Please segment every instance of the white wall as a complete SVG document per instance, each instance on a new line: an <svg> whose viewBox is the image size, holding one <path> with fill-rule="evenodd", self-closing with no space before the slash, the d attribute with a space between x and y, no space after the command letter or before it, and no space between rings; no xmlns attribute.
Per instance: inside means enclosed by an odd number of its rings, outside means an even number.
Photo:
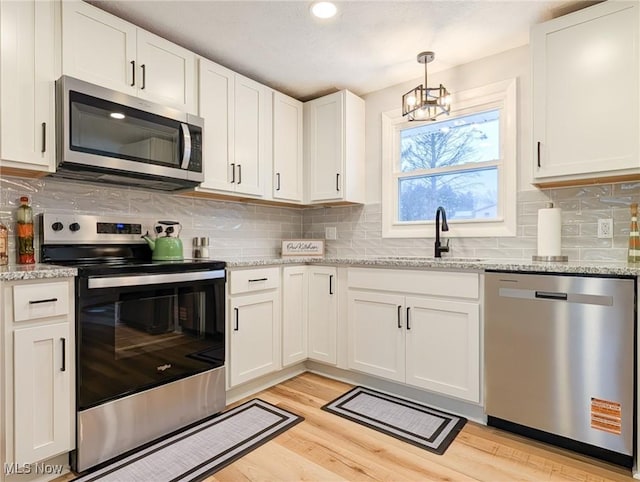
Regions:
<svg viewBox="0 0 640 482"><path fill-rule="evenodd" d="M441 72L429 76L429 86L436 86L441 82L452 93L477 87L512 78L518 78L518 191L534 189L530 184L532 175L531 137L530 74L529 45L517 48ZM366 163L367 204L381 203L381 113L400 108L402 95L425 81L423 77L417 78L364 96L366 103ZM416 62L416 73L422 72L422 65ZM437 52L434 63L438 61Z"/></svg>

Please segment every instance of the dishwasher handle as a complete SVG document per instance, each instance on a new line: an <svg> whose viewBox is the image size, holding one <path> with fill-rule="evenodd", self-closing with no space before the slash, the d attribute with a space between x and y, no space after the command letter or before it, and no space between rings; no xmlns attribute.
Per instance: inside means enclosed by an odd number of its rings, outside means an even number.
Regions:
<svg viewBox="0 0 640 482"><path fill-rule="evenodd" d="M558 300L562 300L566 301L568 297L567 293L558 292L540 291L535 291L535 298L545 299Z"/></svg>

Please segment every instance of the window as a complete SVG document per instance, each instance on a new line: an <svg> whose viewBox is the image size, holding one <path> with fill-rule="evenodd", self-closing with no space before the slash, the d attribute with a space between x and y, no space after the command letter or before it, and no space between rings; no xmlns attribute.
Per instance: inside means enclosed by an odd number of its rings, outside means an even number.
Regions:
<svg viewBox="0 0 640 482"><path fill-rule="evenodd" d="M452 115L427 123L408 122L395 111L383 114L383 237L434 237L434 213L439 205L445 208L450 226L449 236L515 236L515 200L516 182L515 177L516 147L515 104L515 79L460 93L454 97Z"/></svg>

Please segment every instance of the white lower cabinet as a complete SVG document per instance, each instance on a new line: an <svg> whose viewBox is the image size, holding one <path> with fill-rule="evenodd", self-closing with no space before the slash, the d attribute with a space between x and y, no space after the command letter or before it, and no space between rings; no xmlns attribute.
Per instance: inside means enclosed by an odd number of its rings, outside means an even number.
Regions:
<svg viewBox="0 0 640 482"><path fill-rule="evenodd" d="M19 328L14 331L14 418L15 427L14 442L14 457L17 462L34 462L69 450L72 446L72 434L69 430L73 423L69 397L71 390L71 328L69 323L65 322L29 328Z"/></svg>
<svg viewBox="0 0 640 482"><path fill-rule="evenodd" d="M0 445L0 463L33 464L70 451L75 448L75 363L74 352L75 340L72 320L74 315L73 277L59 280L29 281L20 281L0 283L2 304L1 315L3 341L3 369L0 373L3 411L0 420L2 439ZM26 306L35 307L27 311Z"/></svg>
<svg viewBox="0 0 640 482"><path fill-rule="evenodd" d="M400 270L368 269L349 269L348 310L348 368L480 404L480 305L478 299L479 276L474 273L408 272L405 276ZM459 288L448 295L452 298L468 298L470 300L448 299L440 293L436 297L427 293L423 296L414 296L416 292L421 295L442 278L441 287L455 281L459 275ZM405 279L414 281L413 285L392 282Z"/></svg>
<svg viewBox="0 0 640 482"><path fill-rule="evenodd" d="M407 297L405 301L406 328L405 337L406 383L437 392L476 402L479 402L480 380L480 336L479 307L478 303L431 299L419 297Z"/></svg>
<svg viewBox="0 0 640 482"><path fill-rule="evenodd" d="M282 318L282 366L289 366L307 359L308 315L309 292L308 287L308 266L283 267L283 295Z"/></svg>
<svg viewBox="0 0 640 482"><path fill-rule="evenodd" d="M232 387L280 369L281 365L281 342L280 273L279 268L258 269L230 271L230 289L227 330L229 334L229 386Z"/></svg>
<svg viewBox="0 0 640 482"><path fill-rule="evenodd" d="M337 321L338 315L337 294L338 290L337 283L337 272L336 267L308 266L309 270L308 350L308 359L335 365L337 361Z"/></svg>

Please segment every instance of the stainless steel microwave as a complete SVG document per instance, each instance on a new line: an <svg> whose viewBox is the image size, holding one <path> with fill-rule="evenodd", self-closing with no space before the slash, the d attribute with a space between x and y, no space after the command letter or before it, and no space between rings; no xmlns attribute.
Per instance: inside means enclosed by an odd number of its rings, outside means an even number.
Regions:
<svg viewBox="0 0 640 482"><path fill-rule="evenodd" d="M203 179L202 152L203 119L177 110L63 75L56 83L57 147L57 168L54 176L72 179L139 187L168 191L186 190L198 185Z"/></svg>

